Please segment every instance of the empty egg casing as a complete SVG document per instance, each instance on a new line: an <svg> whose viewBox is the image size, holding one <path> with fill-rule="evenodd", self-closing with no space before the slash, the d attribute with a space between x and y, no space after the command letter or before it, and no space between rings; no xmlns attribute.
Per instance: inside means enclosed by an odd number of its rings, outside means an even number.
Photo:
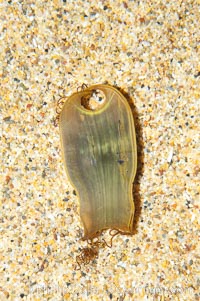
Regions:
<svg viewBox="0 0 200 301"><path fill-rule="evenodd" d="M91 239L97 236L105 229L114 229L122 231L128 234L132 233L133 220L134 216L134 203L133 199L132 186L136 172L137 164L136 140L134 123L130 107L124 96L115 88L111 86L98 84L85 89L70 96L65 102L60 115L59 121L62 150L66 172L72 185L78 193L80 204L80 215L84 228L84 235L83 239Z"/></svg>

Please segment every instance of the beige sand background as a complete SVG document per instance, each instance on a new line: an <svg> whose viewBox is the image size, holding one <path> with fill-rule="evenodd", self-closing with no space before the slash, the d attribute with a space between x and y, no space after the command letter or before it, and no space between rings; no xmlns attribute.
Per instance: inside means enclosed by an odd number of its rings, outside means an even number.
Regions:
<svg viewBox="0 0 200 301"><path fill-rule="evenodd" d="M199 166L200 76L199 48L200 28L200 0L154 1L35 1L0 1L0 66L1 158L0 263L0 300L135 300L199 300L199 283L198 272L199 262L198 225L199 211ZM68 96L84 83L89 85L106 82L123 90L134 103L133 112L136 126L138 149L138 172L134 188L134 195L136 206L135 233L132 237L119 235L114 239L113 247L100 250L98 259L76 271L76 256L85 245L80 239L83 234L79 213L79 202L66 177L60 150L59 129L54 127L56 104L60 96Z"/></svg>

